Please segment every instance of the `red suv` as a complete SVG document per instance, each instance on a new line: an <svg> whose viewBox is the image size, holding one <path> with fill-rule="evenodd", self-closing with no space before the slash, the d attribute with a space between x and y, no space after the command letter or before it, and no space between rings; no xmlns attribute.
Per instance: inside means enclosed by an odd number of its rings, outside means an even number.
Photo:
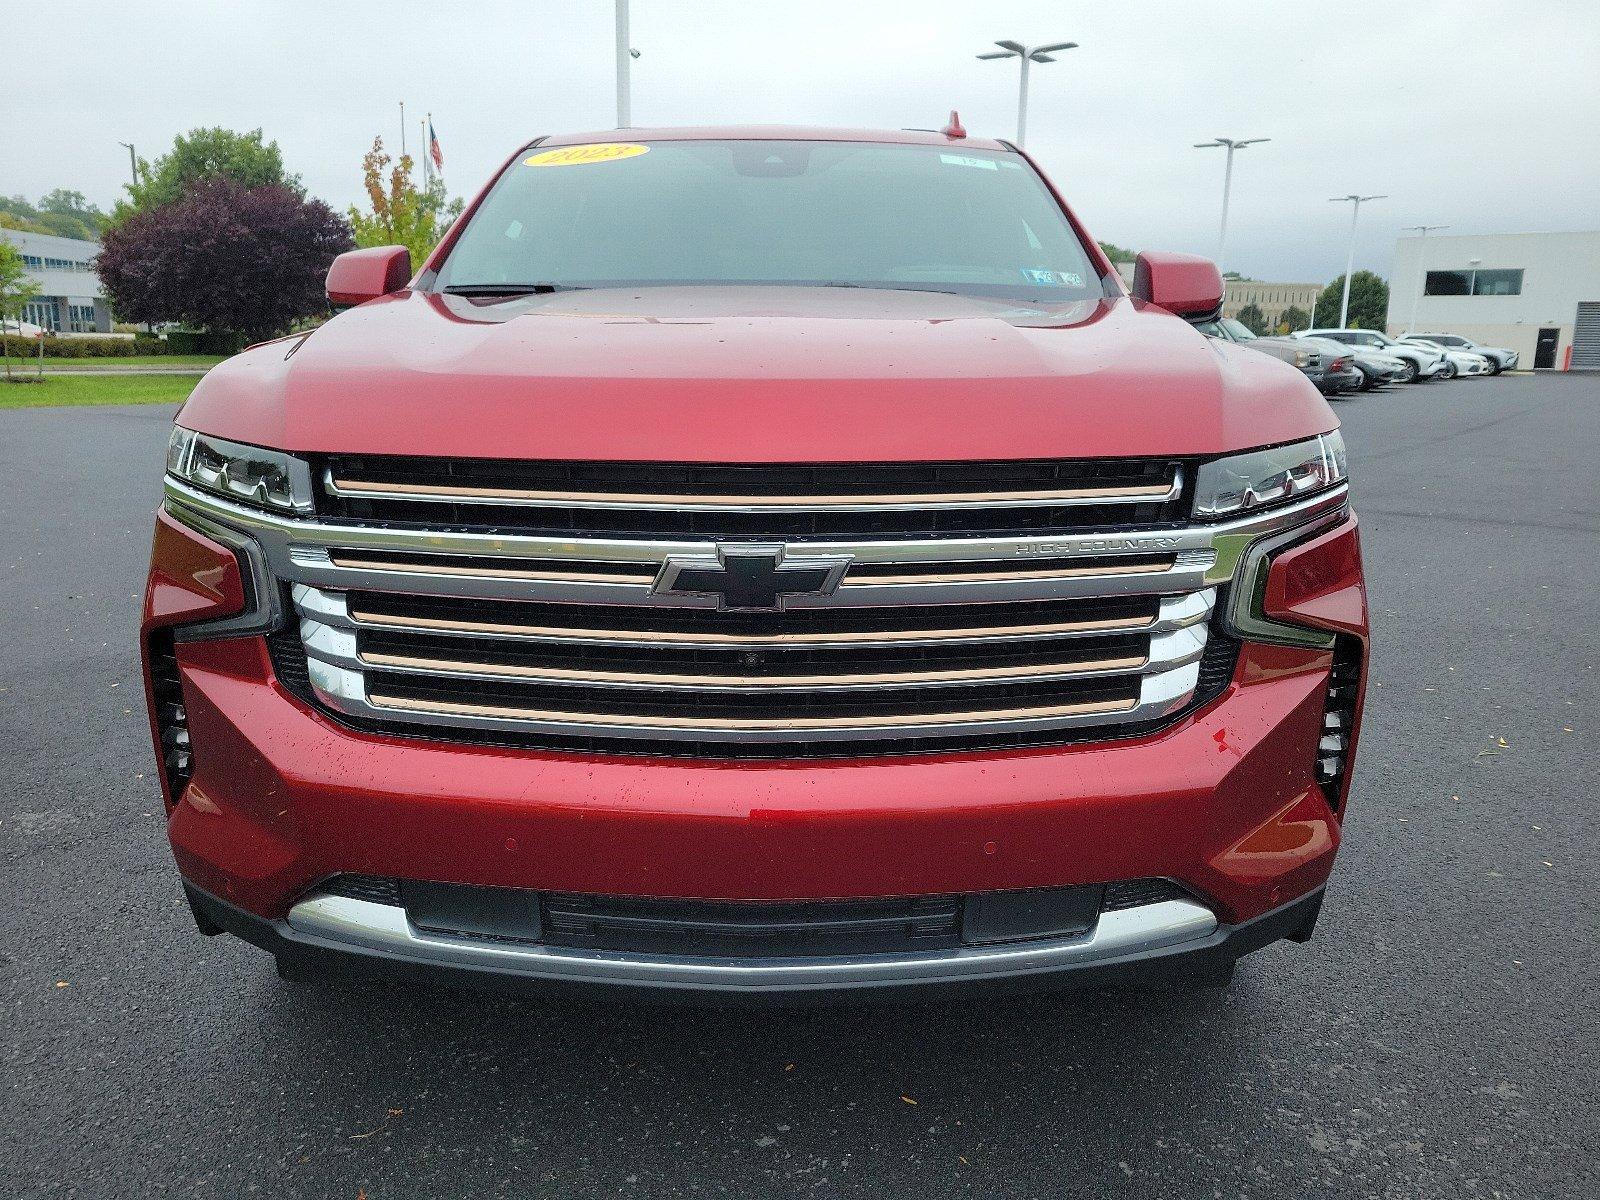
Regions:
<svg viewBox="0 0 1600 1200"><path fill-rule="evenodd" d="M1362 702L1368 616L1338 421L1293 366L1200 335L1223 290L1213 264L1184 255L1141 255L1132 294L1033 162L1015 146L948 133L694 128L538 139L515 153L415 276L403 248L360 249L332 264L327 294L344 312L314 332L256 346L209 373L180 414L172 437L141 630L152 721L177 863L200 930L235 933L271 951L288 979L340 970L513 986L786 998L1162 978L1225 981L1237 956L1275 940L1310 937L1337 847Z"/></svg>

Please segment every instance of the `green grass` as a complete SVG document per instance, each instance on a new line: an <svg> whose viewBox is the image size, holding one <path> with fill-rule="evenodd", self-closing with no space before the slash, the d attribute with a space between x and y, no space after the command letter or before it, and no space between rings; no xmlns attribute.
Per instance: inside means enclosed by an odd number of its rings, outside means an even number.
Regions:
<svg viewBox="0 0 1600 1200"><path fill-rule="evenodd" d="M224 360L225 356L207 355L137 355L125 357L79 357L43 358L43 365L47 372L54 367L95 367L114 368L127 366L144 367L211 367ZM40 360L30 357L25 361L30 370L36 368ZM20 360L13 355L13 370Z"/></svg>
<svg viewBox="0 0 1600 1200"><path fill-rule="evenodd" d="M47 377L41 382L8 384L0 374L0 409L29 407L177 403L186 399L201 377L193 376L149 375Z"/></svg>

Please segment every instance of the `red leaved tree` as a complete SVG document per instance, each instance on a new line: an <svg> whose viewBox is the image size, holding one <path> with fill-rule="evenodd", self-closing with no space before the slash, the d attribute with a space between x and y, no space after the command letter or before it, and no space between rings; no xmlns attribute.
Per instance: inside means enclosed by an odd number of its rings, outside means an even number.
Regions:
<svg viewBox="0 0 1600 1200"><path fill-rule="evenodd" d="M354 246L347 222L319 200L307 200L280 184L248 188L231 179L218 177L191 184L176 201L134 213L105 234L96 266L110 303L120 320L138 322L179 322L208 331L240 334L252 341L286 331L296 319L324 310L323 279L334 256Z"/></svg>

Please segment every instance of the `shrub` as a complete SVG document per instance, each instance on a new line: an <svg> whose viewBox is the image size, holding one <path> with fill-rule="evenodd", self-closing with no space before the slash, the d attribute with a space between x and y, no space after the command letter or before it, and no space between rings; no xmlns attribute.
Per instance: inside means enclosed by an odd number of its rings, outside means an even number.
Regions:
<svg viewBox="0 0 1600 1200"><path fill-rule="evenodd" d="M231 355L240 351L249 341L243 335L219 331L172 330L167 333L165 353L184 355L212 354L217 355Z"/></svg>
<svg viewBox="0 0 1600 1200"><path fill-rule="evenodd" d="M119 358L140 355L155 355L208 352L177 349L167 341L146 335L132 338L101 338L75 337L70 336L50 336L43 339L45 358ZM37 357L39 353L39 339L32 337L21 337L13 333L6 336L3 341L5 352L14 357Z"/></svg>

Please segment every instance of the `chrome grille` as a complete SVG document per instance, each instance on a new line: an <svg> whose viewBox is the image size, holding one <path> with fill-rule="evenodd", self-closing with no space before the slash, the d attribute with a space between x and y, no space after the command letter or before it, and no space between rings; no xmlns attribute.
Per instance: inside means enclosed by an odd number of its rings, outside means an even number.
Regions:
<svg viewBox="0 0 1600 1200"><path fill-rule="evenodd" d="M848 482L832 467L804 477L743 475L740 491L710 468L681 468L672 494L648 470L630 484L592 477L576 463L583 489L536 497L529 512L684 516L675 510L601 508L622 491L712 501L778 498L762 521L819 514L789 511L800 499L852 497L828 510L881 502L873 537L806 540L795 561L847 563L817 591L783 595L770 610L726 609L727 593L684 591L666 585L675 567L784 548L764 525L760 539L553 534L430 522L439 500L387 497L384 521L334 506L310 521L255 512L168 480L168 504L247 531L262 551L264 572L286 583L298 636L268 639L281 680L352 726L418 736L578 750L730 757L840 756L1059 742L1147 733L1228 685L1236 644L1211 629L1218 596L1251 541L1343 505L1343 489L1232 523L1177 523L978 536L926 536L923 523L957 492L988 507L958 508L996 526L1017 511L1065 512L1054 493L1040 511L999 496L999 470L942 478L885 480L860 467ZM1124 515L1149 506L1140 479L1182 493L1182 463L1158 462L1137 467L1116 463ZM1010 490L1064 490L1069 472L1010 480ZM438 490L438 472L391 477ZM344 490L357 477L330 465L330 477Z"/></svg>
<svg viewBox="0 0 1600 1200"><path fill-rule="evenodd" d="M1183 707L1195 691L1216 592L1203 577L1215 554L1165 539L1119 537L1117 528L1160 523L1183 493L1180 461L1049 462L777 467L514 463L334 458L323 464L324 504L339 515L383 524L292 551L310 578L293 588L309 679L321 702L353 719L452 730L714 747L731 754L765 745L848 752L857 744L912 746L921 739L975 738L1150 722ZM716 565L727 552L787 554L773 534L870 529L871 540L804 542L794 561L845 563L815 593L785 594L767 611L727 610L728 595L679 588L684 563ZM598 537L643 523L675 532L758 530L764 541ZM1040 520L1105 530L1099 538L1068 546L1018 534ZM905 539L937 529L954 513L963 524L1006 536ZM394 536L445 516L451 539ZM548 536L570 524L582 529L583 541Z"/></svg>
<svg viewBox="0 0 1600 1200"><path fill-rule="evenodd" d="M1178 595L1018 604L945 604L894 610L816 609L766 614L554 605L530 601L409 596L377 592L344 592L297 584L293 593L311 680L327 703L352 715L458 726L703 741L841 742L1119 723L1161 715L1182 704L1195 687L1214 598L1212 589Z"/></svg>

